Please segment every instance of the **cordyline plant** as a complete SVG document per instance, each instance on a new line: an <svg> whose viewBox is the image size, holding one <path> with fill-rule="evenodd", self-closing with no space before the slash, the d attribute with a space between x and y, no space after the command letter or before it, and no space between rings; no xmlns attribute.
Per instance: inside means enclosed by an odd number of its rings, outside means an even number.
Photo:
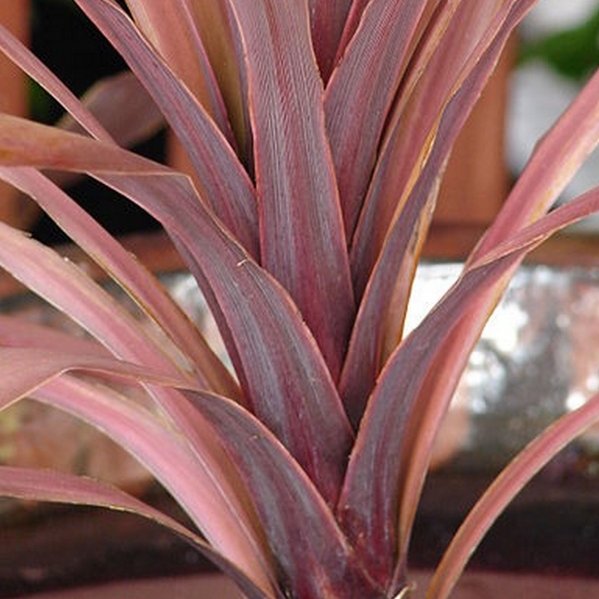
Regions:
<svg viewBox="0 0 599 599"><path fill-rule="evenodd" d="M91 338L76 338L10 317L0 319L0 408L27 396L69 412L102 430L145 465L185 510L195 527L189 529L122 491L90 479L35 469L0 467L0 493L16 497L104 506L140 514L174 530L212 559L251 599L398 598L412 593L408 568L410 537L435 437L471 350L513 272L526 254L558 229L599 209L599 190L593 190L558 209L548 211L575 170L599 140L599 77L592 78L574 103L539 144L492 226L473 250L457 282L413 332L401 334L410 288L450 149L512 31L535 1L521 0L127 0L125 9L113 0L74 0L128 63L132 73L106 83L81 103L29 52L1 29L0 48L63 105L80 130L51 127L6 115L0 116L0 177L34 198L47 214L134 299L145 315L141 321L72 263L10 226L0 225L0 265L84 328ZM232 361L232 374L150 274L57 186L52 172L87 173L143 208L161 223L206 297ZM555 423L516 458L482 496L450 544L426 592L429 599L447 598L477 543L510 500L554 454L599 417L599 396ZM129 139L156 125L156 106L187 152L190 176L122 149Z"/></svg>

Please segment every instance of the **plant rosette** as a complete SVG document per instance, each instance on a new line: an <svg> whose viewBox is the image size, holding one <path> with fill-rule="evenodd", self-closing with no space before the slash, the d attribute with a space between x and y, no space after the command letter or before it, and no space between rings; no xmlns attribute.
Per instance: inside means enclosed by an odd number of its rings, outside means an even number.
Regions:
<svg viewBox="0 0 599 599"><path fill-rule="evenodd" d="M94 505L135 513L168 527L214 561L250 599L402 599L411 594L410 537L436 436L472 348L513 273L528 253L557 231L599 209L597 188L552 211L562 189L599 140L599 76L591 77L574 102L541 141L491 226L470 254L457 281L409 335L402 332L413 276L434 210L438 188L452 145L500 56L509 35L536 1L384 0L230 0L165 2L145 0L73 0L123 57L132 72L101 84L80 101L8 32L0 29L0 49L65 107L72 120L55 127L0 114L0 177L29 196L129 295L145 315L143 322L74 264L9 225L0 225L0 266L73 320L91 337L84 340L38 326L35 335L16 318L1 319L0 408L28 397L74 415L103 431L142 463L179 503L194 525L189 528L114 486L54 471L0 467L0 493L13 497ZM87 174L141 207L160 222L200 287L217 322L232 367L230 371L151 274L59 187L56 172ZM487 489L455 534L425 592L427 599L447 598L481 538L510 501L550 458L599 418L599 397L592 397L533 440ZM188 155L191 171L184 174L123 149L134 134L156 128L156 107Z"/></svg>

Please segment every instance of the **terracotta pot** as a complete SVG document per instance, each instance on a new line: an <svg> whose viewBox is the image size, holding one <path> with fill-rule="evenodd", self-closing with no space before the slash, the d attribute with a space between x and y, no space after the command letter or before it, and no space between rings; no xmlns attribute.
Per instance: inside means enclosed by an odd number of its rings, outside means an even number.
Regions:
<svg viewBox="0 0 599 599"><path fill-rule="evenodd" d="M243 596L229 580L218 574L207 574L201 576L181 577L107 584L99 586L37 594L34 599L162 599L168 595L180 599L242 599ZM599 581L587 579L573 579L547 576L511 575L489 572L465 573L452 595L452 599L503 599L507 597L533 599L586 599L597 596L599 592ZM415 587L411 596L414 599L421 599L426 588L426 581L430 578L430 574L425 572L417 572L414 578Z"/></svg>
<svg viewBox="0 0 599 599"><path fill-rule="evenodd" d="M175 577L129 582L111 583L99 586L93 586L75 589L36 594L34 599L163 599L168 596L178 599L242 599L242 596L233 583L223 576L218 574L206 574L201 576L185 577Z"/></svg>
<svg viewBox="0 0 599 599"><path fill-rule="evenodd" d="M26 79L17 67L0 53L0 80L1 84L0 103L0 112L21 116L26 115L28 104ZM28 228L40 214L36 205L30 200L5 183L0 182L0 220L20 228ZM27 41L29 37L30 0L12 0L0 3L0 22L23 41Z"/></svg>

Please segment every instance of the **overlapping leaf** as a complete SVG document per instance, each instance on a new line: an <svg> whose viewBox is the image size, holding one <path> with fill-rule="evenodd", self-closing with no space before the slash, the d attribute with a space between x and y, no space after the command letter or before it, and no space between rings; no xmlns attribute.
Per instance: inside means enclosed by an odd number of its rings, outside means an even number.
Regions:
<svg viewBox="0 0 599 599"><path fill-rule="evenodd" d="M42 209L93 259L116 281L124 288L146 314L170 337L177 349L181 351L180 358L187 368L196 372L202 385L215 392L220 392L231 398L241 398L238 387L224 366L209 347L194 325L168 296L158 281L91 217L67 196L35 170L30 168L11 168L0 167L0 178L10 183L36 200Z"/></svg>
<svg viewBox="0 0 599 599"><path fill-rule="evenodd" d="M309 7L311 19L312 43L322 79L326 82L332 72L346 21L350 9L353 4L352 0L309 0Z"/></svg>
<svg viewBox="0 0 599 599"><path fill-rule="evenodd" d="M37 389L65 372L74 370L92 372L114 378L122 378L134 381L142 377L157 384L175 384L182 382L167 372L154 371L109 357L96 355L87 356L68 352L41 348L37 349L21 347L0 347L0 409L4 408Z"/></svg>
<svg viewBox="0 0 599 599"><path fill-rule="evenodd" d="M407 52L426 4L421 0L372 0L364 11L361 24L327 86L325 104L328 131L337 174L347 236L351 240L362 205L375 160L382 132L403 73L410 58Z"/></svg>
<svg viewBox="0 0 599 599"><path fill-rule="evenodd" d="M139 28L155 46L159 53L173 71L185 84L206 110L230 143L234 145L233 136L222 96L205 48L196 26L193 13L187 1L166 4L160 0L127 0L127 4Z"/></svg>
<svg viewBox="0 0 599 599"><path fill-rule="evenodd" d="M267 0L251 4L241 0L232 0L231 5L238 22L247 65L249 109L254 139L254 161L260 220L261 263L290 293L314 335L335 379L338 375L347 344L354 311L353 295L336 181L324 125L323 90L310 42L308 17L305 0L293 0L283 3Z"/></svg>
<svg viewBox="0 0 599 599"><path fill-rule="evenodd" d="M227 459L206 426L202 432L205 450L201 455L191 449L187 438L176 435L148 411L114 392L68 377L54 380L34 392L32 397L64 410L102 430L134 456L165 486L189 515L216 551L235 563L263 589L270 590L275 583L261 531L257 524L235 477L235 467Z"/></svg>
<svg viewBox="0 0 599 599"><path fill-rule="evenodd" d="M431 105L425 104L433 112L421 143L428 134L430 139L423 165L417 165L417 172L411 175L412 181L397 178L401 171L393 165L403 164L396 152L412 146L401 138L402 128L399 120L379 160L360 225L360 233L365 235L370 226L376 234L371 235L375 247L379 236L392 223L371 273L368 261L355 264L356 282L359 288L368 281L366 290L362 298L340 385L343 398L353 421L358 421L375 380L389 353L397 345L406 308L408 294L418 257L418 250L427 231L441 174L452 146L493 67L510 32L529 5L523 2L519 10L506 11L495 16L476 47L476 51L459 79L459 90L446 89L448 96L435 97ZM387 221L369 220L368 216L374 203L382 210L381 202L396 202L401 198L394 217L387 213ZM439 42L438 51L443 59L453 44L453 35L446 44ZM357 244L363 243L367 237L358 237ZM415 157L408 155L402 162ZM397 280L399 273L404 279ZM392 332L396 338L389 339ZM464 51L459 43L458 50Z"/></svg>
<svg viewBox="0 0 599 599"><path fill-rule="evenodd" d="M188 154L194 169L195 180L200 186L200 195L204 202L208 203L226 226L230 228L240 242L253 257L258 255L258 226L254 191L251 181L228 142L192 93L181 82L122 10L110 0L75 0L78 4L113 44L149 92L171 126Z"/></svg>
<svg viewBox="0 0 599 599"><path fill-rule="evenodd" d="M331 377L313 338L287 294L227 233L201 202L197 201L188 179L133 155L112 145L8 117L0 117L0 162L21 163L91 171L154 215L185 248L192 259L190 266L208 286L203 290L217 301L212 305L215 315L221 314L229 331L229 353L236 362L237 371L253 409L284 443L307 471L327 499L333 502L339 490L347 456L352 440L352 433ZM118 314L118 307L111 308L103 320L90 304L82 301L80 309L87 310L90 321L82 324L104 326L107 336L118 328L109 315L113 310ZM22 258L9 252L6 245L5 264L17 274L23 269ZM38 258L30 263L41 271L30 279L33 288L49 278ZM69 275L60 277L67 290L75 284L88 285ZM55 147L54 153L35 141L46 135ZM29 241L9 234L14 243L25 244ZM120 330L114 342L122 343ZM48 290L57 295L58 286ZM53 301L67 301L62 295ZM76 308L69 306L68 310L74 313ZM149 354L143 361L154 359Z"/></svg>
<svg viewBox="0 0 599 599"><path fill-rule="evenodd" d="M314 486L275 437L258 421L227 400L201 393L187 394L198 408L219 431L249 487L265 528L268 540L282 570L289 596L316 599L323 597L343 597L349 588L354 595L364 599L381 597L382 589L378 589L364 574L356 557L336 523L332 512Z"/></svg>
<svg viewBox="0 0 599 599"><path fill-rule="evenodd" d="M421 398L427 375L439 377L439 372L435 371L436 362L443 359L444 343L465 319L471 320L473 305L478 310L480 301L485 302L504 285L505 278L532 248L536 247L557 230L599 209L599 189L554 212L514 236L490 255L470 266L443 299L405 340L388 362L368 404L353 452L344 489L339 503L339 516L370 564L373 572L382 577L391 577L391 570L383 570L380 555L393 555L398 543L400 559L405 560L409 534L417 501L402 484L402 477L413 473L404 470L412 458L409 442L413 436L424 443L433 441L435 431L426 428L429 423L412 416L430 407ZM361 481L373 470L379 474L366 489ZM419 461L413 474L420 483L425 474ZM399 514L400 527L397 533L398 508L404 510ZM442 382L451 390L451 382L444 378Z"/></svg>
<svg viewBox="0 0 599 599"><path fill-rule="evenodd" d="M93 136L108 142L112 141L112 137L90 112L84 106L76 96L61 82L59 78L25 47L19 40L0 24L0 50L26 73L61 103L75 120L81 124L85 123L85 127Z"/></svg>
<svg viewBox="0 0 599 599"><path fill-rule="evenodd" d="M0 495L29 500L65 503L106 508L118 511L131 513L145 518L167 528L182 538L214 562L236 582L249 599L272 599L277 596L260 588L235 564L226 559L212 548L204 539L161 512L115 487L90 479L52 471L0 466Z"/></svg>
<svg viewBox="0 0 599 599"><path fill-rule="evenodd" d="M494 244L485 245L486 255L476 247L469 259L468 264L487 259L489 255L497 255L498 248L518 235L517 230L513 225L519 214L518 224L520 229L532 222L549 207L575 172L590 150L599 143L599 132L591 117L599 110L599 77L595 77L588 82L579 100L575 101L547 135L535 152L526 168L525 181L535 180L534 172L538 172L544 183L542 186L531 186L523 193L527 186L516 186L505 204L505 211L511 211L519 204L505 228L493 227ZM414 422L419 421L432 434L436 431L452 395L453 388L466 365L469 354L485 323L512 275L510 271L507 276L490 291L471 304L468 319L460 322L449 338L443 345L436 360L435 377L431 377L429 384L415 404L418 415L412 422L412 431L421 427ZM406 475L406 485L402 492L404 500L404 532L408 535L414 515L414 510L420 494L433 441L429 434L423 434L419 437L414 437L406 445L406 455L410 455L412 466L410 473ZM575 131L579 143L573 146L565 141L568 131L590 116L588 124Z"/></svg>
<svg viewBox="0 0 599 599"><path fill-rule="evenodd" d="M251 173L251 135L247 102L245 69L243 63L241 45L236 25L230 11L228 0L185 0L189 9L193 14L194 20L212 66L227 109L229 121L234 132L242 161Z"/></svg>

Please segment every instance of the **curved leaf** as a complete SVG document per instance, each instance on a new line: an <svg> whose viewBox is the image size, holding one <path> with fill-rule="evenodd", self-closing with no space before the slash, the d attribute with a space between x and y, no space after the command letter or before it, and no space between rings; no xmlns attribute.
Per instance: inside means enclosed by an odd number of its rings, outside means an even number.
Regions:
<svg viewBox="0 0 599 599"><path fill-rule="evenodd" d="M533 221L524 231L533 230L536 225L534 219L551 205L553 200L592 148L599 143L599 132L593 119L586 120L589 115L596 115L599 108L599 77L594 77L584 89L581 99L574 102L540 144L527 167L522 186L516 186L503 209L513 217L509 219L498 217L499 226L493 226L493 234L483 240L468 259L467 266L500 256L502 251L523 234L512 227L512 223L519 222L521 227ZM473 303L467 319L463 320L444 343L436 360L435 371L439 373L439 378L431 378L422 394L428 400L414 404L422 407L416 419L424 423L422 427L428 431L406 443L406 455L410 455L411 467L405 478L403 520L403 528L408 537L414 515L414 510L420 494L433 442L431 436L437 430L451 398L452 390L467 362L468 356L487 319L509 280L511 271L495 288ZM581 197L580 202L592 202L592 192ZM568 132L578 138L579 144L571 144ZM539 221L543 223L551 222L553 212ZM533 183L538 178L544 182L538 186ZM578 210L576 202L569 210ZM519 206L513 201L514 195L518 198ZM568 214L560 209L557 214Z"/></svg>
<svg viewBox="0 0 599 599"><path fill-rule="evenodd" d="M203 393L185 393L200 411L218 430L247 484L250 489L273 552L282 570L282 576L288 587L286 596L301 597L307 599L358 596L363 599L382 597L382 592L374 587L361 570L354 554L340 530L329 508L306 475L275 437L257 420L230 401Z"/></svg>
<svg viewBox="0 0 599 599"><path fill-rule="evenodd" d="M520 228L534 221L540 215L548 211L560 195L579 167L599 143L599 71L589 80L554 126L538 143L532 155L499 214L481 241L470 256L469 260L477 259Z"/></svg>
<svg viewBox="0 0 599 599"><path fill-rule="evenodd" d="M515 457L488 488L472 509L454 536L431 580L426 597L428 599L446 599L449 595L475 549L489 529L521 490L557 453L599 419L599 396L596 395L581 407L573 412L561 417L535 439Z"/></svg>
<svg viewBox="0 0 599 599"><path fill-rule="evenodd" d="M496 15L490 28L476 47L476 60L471 60L461 79L461 86L445 99L438 122L431 122L432 130L427 133L432 137L426 149L426 160L420 165L409 184L397 180L399 159L396 149L404 147L402 141L398 147L393 144L393 137L401 135L400 121L390 136L377 165L366 206L358 229L363 235L352 251L354 278L358 293L362 297L347 356L340 385L345 404L354 421L359 420L367 398L386 359L400 338L389 335L400 333L407 305L407 293L401 287L409 287L414 274L418 253L428 228L441 176L452 146L500 54L508 35L528 7L528 0L516 10ZM386 221L369 220L385 201L397 202L397 189L401 189L402 200L394 207L398 210L392 217L388 212ZM361 262L365 255L360 255L360 248L366 248L368 256L375 257L371 251L377 247L380 251L372 269L368 260ZM397 282L397 276L401 273L404 278ZM362 285L366 285L365 292L361 293Z"/></svg>
<svg viewBox="0 0 599 599"><path fill-rule="evenodd" d="M166 373L103 356L95 355L88 356L51 349L12 347L0 347L0 410L12 404L67 371L85 371L112 378L128 379L132 381L143 379L157 384L170 385L181 385L181 379L173 377L171 373Z"/></svg>
<svg viewBox="0 0 599 599"><path fill-rule="evenodd" d="M56 99L73 117L79 123L95 137L108 142L113 141L110 135L93 115L53 72L49 69L19 40L0 24L0 50L20 68Z"/></svg>
<svg viewBox="0 0 599 599"><path fill-rule="evenodd" d="M440 376L435 367L444 360L444 343L465 319L471 319L473 309L478 313L503 287L506 275L510 274L527 253L556 231L599 209L599 190L594 190L577 201L551 213L513 237L491 255L471 265L446 295L396 350L383 370L367 406L352 453L345 484L339 504L339 519L370 567L370 574L389 583L393 564L382 564L381 555L393 556L398 547L401 569L405 564L406 551L417 501L415 493L420 491L427 462L418 461L413 472L408 469L414 459L412 435L427 448L434 438L437 429L423 415L429 407L430 397L422 395L428 377ZM451 381L434 379L451 392ZM362 483L365 478L374 483L366 489ZM406 481L410 476L414 477L411 488ZM368 474L375 471L378 475L373 479ZM476 340L470 339L469 350Z"/></svg>
<svg viewBox="0 0 599 599"><path fill-rule="evenodd" d="M211 390L233 398L239 398L239 388L224 366L211 350L197 328L172 300L152 274L147 270L91 217L65 194L34 169L0 167L0 178L10 183L33 198L44 211L93 259L134 299L139 306L170 338L183 355L187 367L198 374L201 384Z"/></svg>
<svg viewBox="0 0 599 599"><path fill-rule="evenodd" d="M113 391L69 377L60 377L39 388L32 394L33 398L66 411L104 432L142 463L175 498L216 550L237 565L264 590L268 591L276 585L260 528L235 475L235 467L221 450L220 441L204 426L202 452L194 451L189 444L189 438L180 436L147 410Z"/></svg>
<svg viewBox="0 0 599 599"><path fill-rule="evenodd" d="M219 324L245 393L252 408L283 442L306 470L328 500L334 504L342 481L347 454L353 441L353 434L329 371L310 332L287 293L267 272L260 268L197 198L188 178L133 155L113 145L0 115L0 163L46 166L54 162L61 167L90 172L134 201L160 221L185 254L216 316L222 315ZM156 357L142 341L122 345L122 336L130 328L114 327L112 312L119 313L118 306L110 309L99 307L86 317L85 326L107 327L101 335L118 335L112 340L126 351L150 352L134 359L152 364ZM66 276L66 269L75 267L58 264L54 256L51 262L66 289L75 289L79 285L89 286L77 274ZM17 254L0 245L0 257L5 252L4 260L15 260L22 244L31 251L33 242L7 231ZM28 280L33 288L42 283L49 284L48 273L41 268L40 257L31 260L31 267L40 271ZM55 148L54 153L34 140L44 135ZM56 284L47 289L56 296L54 302L65 301ZM16 274L25 267L21 256L10 269ZM20 137L5 133L5 126L10 130L13 126ZM79 306L84 312L90 309L89 300ZM98 316L106 311L104 318Z"/></svg>
<svg viewBox="0 0 599 599"><path fill-rule="evenodd" d="M26 316L22 317L18 314L8 314L0 313L0 347L27 348L54 350L58 348L72 355L78 354L88 356L110 357L110 352L93 338L81 337L60 331L54 328L29 321Z"/></svg>
<svg viewBox="0 0 599 599"><path fill-rule="evenodd" d="M119 357L168 372L183 379L191 377L176 363L175 356L164 341L153 337L111 296L73 264L63 259L54 251L0 222L0 265L37 294L69 316Z"/></svg>
<svg viewBox="0 0 599 599"><path fill-rule="evenodd" d="M56 502L105 508L137 515L163 526L175 533L216 564L234 580L249 599L272 599L275 595L263 591L235 565L226 559L199 536L165 514L115 487L87 478L51 471L0 466L0 495L28 500Z"/></svg>
<svg viewBox="0 0 599 599"><path fill-rule="evenodd" d="M249 3L244 0L232 0L231 7L238 22L247 65L249 107L254 139L254 159L260 223L261 263L291 294L318 343L335 379L339 373L349 337L354 312L353 291L335 176L325 129L322 85L311 48L306 0L290 0L283 3L271 0Z"/></svg>
<svg viewBox="0 0 599 599"><path fill-rule="evenodd" d="M115 142L122 147L131 147L150 138L165 126L164 118L154 102L147 93L137 78L129 70L101 79L87 90L80 100L84 107L92 113L107 131ZM79 132L84 129L88 131L87 122L85 127L74 118L72 114L67 112L57 124L60 128L70 131Z"/></svg>
<svg viewBox="0 0 599 599"><path fill-rule="evenodd" d="M154 99L186 150L194 168L195 180L200 186L200 197L210 205L222 221L236 236L250 254L258 256L258 226L255 195L252 183L231 147L215 124L190 91L184 86L122 10L110 0L75 0L81 8L114 46Z"/></svg>

